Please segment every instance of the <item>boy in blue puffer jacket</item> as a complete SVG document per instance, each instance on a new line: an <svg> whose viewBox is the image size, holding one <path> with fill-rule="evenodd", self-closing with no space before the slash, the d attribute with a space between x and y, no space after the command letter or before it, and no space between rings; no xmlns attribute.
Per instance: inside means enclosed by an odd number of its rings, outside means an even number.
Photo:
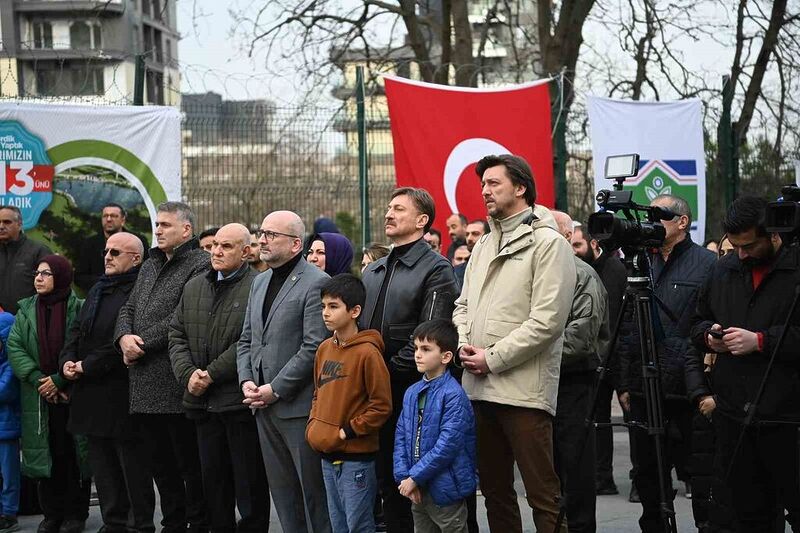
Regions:
<svg viewBox="0 0 800 533"><path fill-rule="evenodd" d="M2 490L0 490L0 533L8 533L19 530L17 516L20 494L20 460L19 441L21 429L20 422L20 393L19 382L13 373L8 361L6 349L6 342L15 319L13 314L6 312L0 312L0 476L2 476Z"/></svg>
<svg viewBox="0 0 800 533"><path fill-rule="evenodd" d="M467 510L465 498L475 492L477 484L476 465L476 436L474 415L470 402L460 385L447 370L457 348L458 334L454 325L448 320L433 320L419 324L414 332L415 360L418 371L424 374L423 379L412 386L405 393L402 412L397 423L394 452L394 476L401 494L411 499L415 531L419 533L467 533Z"/></svg>

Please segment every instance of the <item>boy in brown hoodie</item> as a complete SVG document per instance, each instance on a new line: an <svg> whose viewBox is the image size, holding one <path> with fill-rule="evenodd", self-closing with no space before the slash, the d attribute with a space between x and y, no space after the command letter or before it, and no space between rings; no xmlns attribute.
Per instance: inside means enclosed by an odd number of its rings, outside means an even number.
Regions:
<svg viewBox="0 0 800 533"><path fill-rule="evenodd" d="M328 509L333 533L375 532L373 506L375 501L377 486L374 458L379 448L379 431L392 412L389 374L383 358L384 343L379 332L375 330L358 331L357 321L365 301L365 288L361 281L351 274L340 274L327 281L321 290L323 320L326 327L335 333L318 347L314 366L315 390L305 437L311 447L321 454L323 475L327 494Z"/></svg>

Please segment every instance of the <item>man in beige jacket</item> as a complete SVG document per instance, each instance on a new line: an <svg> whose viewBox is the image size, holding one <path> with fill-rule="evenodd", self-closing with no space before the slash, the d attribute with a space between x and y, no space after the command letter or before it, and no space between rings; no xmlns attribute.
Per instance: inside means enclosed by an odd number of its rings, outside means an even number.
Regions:
<svg viewBox="0 0 800 533"><path fill-rule="evenodd" d="M553 532L559 510L560 486L553 464L553 419L556 409L564 328L569 315L576 281L576 269L570 245L559 233L551 213L546 208L535 205L535 188L530 168L523 158L511 155L485 156L476 166L492 231L483 237L475 247L466 271L462 292L452 317L459 331L459 357L464 370L463 385L475 408L478 438L478 467L482 492L486 499L488 521L492 532L522 533L521 517L514 488L514 461L519 467L537 531Z"/></svg>

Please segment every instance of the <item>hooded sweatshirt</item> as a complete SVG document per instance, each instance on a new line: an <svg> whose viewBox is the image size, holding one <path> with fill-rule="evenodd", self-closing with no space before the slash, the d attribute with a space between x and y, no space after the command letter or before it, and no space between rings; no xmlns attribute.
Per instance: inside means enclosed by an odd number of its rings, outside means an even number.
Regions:
<svg viewBox="0 0 800 533"><path fill-rule="evenodd" d="M379 332L375 330L363 330L345 342L340 342L335 335L321 343L317 351L314 368L315 390L306 431L306 439L311 447L328 460L369 460L379 448L378 432L392 412L391 391L389 374L383 358L384 343ZM343 441L339 435L339 429L344 429L347 438Z"/></svg>

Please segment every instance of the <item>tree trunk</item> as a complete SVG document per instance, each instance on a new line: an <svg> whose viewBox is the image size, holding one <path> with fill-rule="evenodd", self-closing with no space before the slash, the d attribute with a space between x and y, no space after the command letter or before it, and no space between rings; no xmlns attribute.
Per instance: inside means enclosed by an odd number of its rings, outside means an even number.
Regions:
<svg viewBox="0 0 800 533"><path fill-rule="evenodd" d="M468 16L468 4L467 0L450 0L451 4L454 33L454 48L455 82L457 86L473 87L477 87L477 79L475 65L473 57L473 51L472 28Z"/></svg>

